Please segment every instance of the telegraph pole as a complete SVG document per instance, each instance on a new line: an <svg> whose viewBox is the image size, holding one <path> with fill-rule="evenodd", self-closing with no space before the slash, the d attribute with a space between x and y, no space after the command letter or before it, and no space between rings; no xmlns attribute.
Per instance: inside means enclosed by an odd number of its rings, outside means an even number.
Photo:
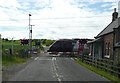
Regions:
<svg viewBox="0 0 120 83"><path fill-rule="evenodd" d="M30 18L31 14L29 14L29 49L31 50L31 29L30 22ZM31 51L29 52L31 53Z"/></svg>
<svg viewBox="0 0 120 83"><path fill-rule="evenodd" d="M30 47L32 51L32 26L36 26L34 25L30 25Z"/></svg>
<svg viewBox="0 0 120 83"><path fill-rule="evenodd" d="M32 51L32 26L36 26L35 25L31 25L30 22L31 21L30 16L31 16L33 15L29 14L29 46L31 51ZM30 53L31 53L32 52L30 52Z"/></svg>

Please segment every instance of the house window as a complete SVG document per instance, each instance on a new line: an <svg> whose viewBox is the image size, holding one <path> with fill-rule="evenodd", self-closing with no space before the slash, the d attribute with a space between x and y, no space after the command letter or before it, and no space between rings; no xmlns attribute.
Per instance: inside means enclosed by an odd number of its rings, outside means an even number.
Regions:
<svg viewBox="0 0 120 83"><path fill-rule="evenodd" d="M111 42L105 44L105 56L106 58L110 58L110 43Z"/></svg>
<svg viewBox="0 0 120 83"><path fill-rule="evenodd" d="M110 55L110 43L108 43L108 51L107 55Z"/></svg>
<svg viewBox="0 0 120 83"><path fill-rule="evenodd" d="M107 55L107 42L105 45L105 55Z"/></svg>

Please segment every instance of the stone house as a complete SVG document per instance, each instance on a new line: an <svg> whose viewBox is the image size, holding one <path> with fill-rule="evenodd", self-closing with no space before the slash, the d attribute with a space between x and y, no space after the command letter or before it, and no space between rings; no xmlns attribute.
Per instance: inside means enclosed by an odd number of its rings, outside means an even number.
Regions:
<svg viewBox="0 0 120 83"><path fill-rule="evenodd" d="M118 63L120 59L120 16L118 19L118 12L117 14L116 9L114 9L114 13L112 14L113 18L112 16L112 22L106 27L97 35L93 41L88 42L88 43L90 50L90 55L94 57L96 59L102 59L100 58L104 59L103 58L107 59L114 60Z"/></svg>

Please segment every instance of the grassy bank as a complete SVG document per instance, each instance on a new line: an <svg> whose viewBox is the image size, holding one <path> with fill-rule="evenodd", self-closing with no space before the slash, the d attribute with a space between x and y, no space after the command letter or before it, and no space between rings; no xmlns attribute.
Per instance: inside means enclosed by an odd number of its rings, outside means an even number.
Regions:
<svg viewBox="0 0 120 83"><path fill-rule="evenodd" d="M6 66L11 65L17 63L24 63L25 62L27 58L22 58L14 56L3 56L2 59L2 65Z"/></svg>
<svg viewBox="0 0 120 83"><path fill-rule="evenodd" d="M11 65L17 63L24 63L25 62L27 58L24 56L28 56L27 55L22 53L22 51L26 50L24 49L28 50L29 48L29 46L27 45L20 45L20 41L18 40L14 41L13 44L13 53L11 56L10 51L9 49L12 48L12 41L11 40L7 41L3 40L2 43L2 65L4 66Z"/></svg>
<svg viewBox="0 0 120 83"><path fill-rule="evenodd" d="M118 76L114 76L110 74L109 74L106 72L102 70L87 64L81 61L83 60L80 59L76 59L77 62L81 65L94 72L112 81L116 83L120 83L120 78L116 77Z"/></svg>

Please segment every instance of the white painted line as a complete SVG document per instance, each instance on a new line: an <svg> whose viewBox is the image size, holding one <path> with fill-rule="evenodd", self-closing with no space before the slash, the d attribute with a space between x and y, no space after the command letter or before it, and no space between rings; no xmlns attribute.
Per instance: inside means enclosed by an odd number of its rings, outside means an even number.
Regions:
<svg viewBox="0 0 120 83"><path fill-rule="evenodd" d="M51 56L55 56L57 55L53 55Z"/></svg>
<svg viewBox="0 0 120 83"><path fill-rule="evenodd" d="M52 60L50 59L37 59L40 60Z"/></svg>
<svg viewBox="0 0 120 83"><path fill-rule="evenodd" d="M56 58L55 59L56 61Z"/></svg>
<svg viewBox="0 0 120 83"><path fill-rule="evenodd" d="M53 62L54 58L54 56L52 59Z"/></svg>
<svg viewBox="0 0 120 83"><path fill-rule="evenodd" d="M78 59L76 58L75 58L76 60Z"/></svg>
<svg viewBox="0 0 120 83"><path fill-rule="evenodd" d="M57 78L59 76L57 72L56 74Z"/></svg>
<svg viewBox="0 0 120 83"><path fill-rule="evenodd" d="M53 56L52 61L56 60L55 56L54 58Z"/></svg>
<svg viewBox="0 0 120 83"><path fill-rule="evenodd" d="M70 59L74 61L74 59L72 58Z"/></svg>
<svg viewBox="0 0 120 83"><path fill-rule="evenodd" d="M40 57L37 57L33 60L36 60Z"/></svg>
<svg viewBox="0 0 120 83"><path fill-rule="evenodd" d="M58 78L56 79L60 82L58 83L62 83L61 82L60 76L61 78L62 76L58 74L57 70L58 66L57 68L57 63L55 63L56 57L52 57L53 65L53 70L56 76L54 76Z"/></svg>
<svg viewBox="0 0 120 83"><path fill-rule="evenodd" d="M62 79L58 78L58 81L61 82L61 80Z"/></svg>

